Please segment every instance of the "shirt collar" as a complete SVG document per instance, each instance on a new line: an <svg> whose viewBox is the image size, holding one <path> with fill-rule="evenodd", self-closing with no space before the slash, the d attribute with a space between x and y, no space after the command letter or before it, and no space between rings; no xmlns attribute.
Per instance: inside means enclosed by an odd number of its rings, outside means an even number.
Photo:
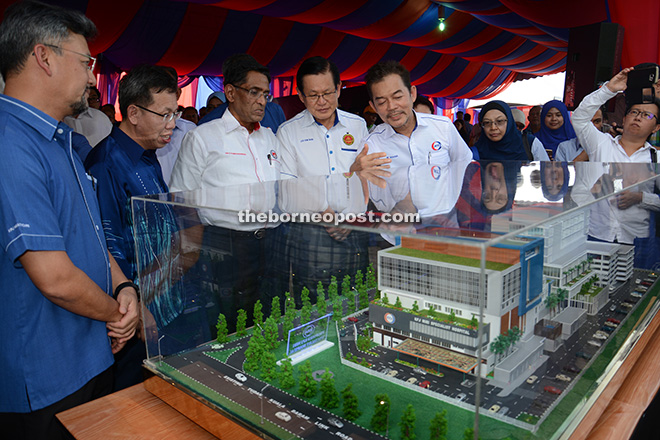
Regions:
<svg viewBox="0 0 660 440"><path fill-rule="evenodd" d="M316 124L320 126L322 126L322 124L317 121L316 120L313 116L309 110L305 110L305 114L303 118L305 125L309 125ZM333 127L339 124L340 124L339 112L335 109L335 120L333 126Z"/></svg>
<svg viewBox="0 0 660 440"><path fill-rule="evenodd" d="M55 137L56 131L58 127L66 132L74 131L64 124L57 121L53 118L42 111L30 105L12 97L0 93L0 111L5 111L11 114L15 117L19 119L39 133L46 139L51 140Z"/></svg>
<svg viewBox="0 0 660 440"><path fill-rule="evenodd" d="M155 150L146 150L124 132L118 127L113 127L111 135L117 143L131 160L134 164L138 163L142 156L150 156L155 155Z"/></svg>
<svg viewBox="0 0 660 440"><path fill-rule="evenodd" d="M227 133L242 128L244 128L235 117L229 109L223 113L222 119L225 123ZM254 131L258 131L261 126L259 122L256 121Z"/></svg>

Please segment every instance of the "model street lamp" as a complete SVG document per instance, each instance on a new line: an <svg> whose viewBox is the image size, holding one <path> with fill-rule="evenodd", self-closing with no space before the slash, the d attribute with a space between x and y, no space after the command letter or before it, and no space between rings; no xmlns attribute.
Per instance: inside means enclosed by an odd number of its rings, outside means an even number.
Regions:
<svg viewBox="0 0 660 440"><path fill-rule="evenodd" d="M261 390L261 422L259 422L263 425L264 424L263 413L263 406L264 394L263 394L265 390L269 385L270 384L266 384Z"/></svg>
<svg viewBox="0 0 660 440"><path fill-rule="evenodd" d="M386 415L386 437L390 437L388 436L389 424L389 408L386 409L388 409ZM380 403L381 405L385 405L386 403L385 401L381 400Z"/></svg>

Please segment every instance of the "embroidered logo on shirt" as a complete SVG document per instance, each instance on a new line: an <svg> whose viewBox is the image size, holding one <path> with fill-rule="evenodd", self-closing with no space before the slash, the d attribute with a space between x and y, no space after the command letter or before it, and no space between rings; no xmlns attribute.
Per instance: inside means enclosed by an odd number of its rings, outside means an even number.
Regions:
<svg viewBox="0 0 660 440"><path fill-rule="evenodd" d="M270 152L270 156L273 160L277 160L278 156L275 150L271 149Z"/></svg>
<svg viewBox="0 0 660 440"><path fill-rule="evenodd" d="M225 152L225 154L232 155L241 155L245 156L246 154L247 153L233 152Z"/></svg>
<svg viewBox="0 0 660 440"><path fill-rule="evenodd" d="M439 180L441 174L441 170L439 166L436 165L431 167L431 175L434 180Z"/></svg>
<svg viewBox="0 0 660 440"><path fill-rule="evenodd" d="M442 146L440 142L441 141L436 141L432 143L431 148L435 151L441 150Z"/></svg>
<svg viewBox="0 0 660 440"><path fill-rule="evenodd" d="M343 142L347 145L349 146L354 144L355 140L354 138L351 134L347 133L347 134L343 136Z"/></svg>

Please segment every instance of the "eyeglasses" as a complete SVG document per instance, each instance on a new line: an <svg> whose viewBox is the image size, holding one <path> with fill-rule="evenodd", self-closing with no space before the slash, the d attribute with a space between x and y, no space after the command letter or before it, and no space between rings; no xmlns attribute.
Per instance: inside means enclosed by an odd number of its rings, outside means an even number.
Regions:
<svg viewBox="0 0 660 440"><path fill-rule="evenodd" d="M639 116L643 119L647 119L650 120L654 118L657 120L657 116L654 114L646 111L642 111L635 109L633 109L628 112L628 115L631 115L633 118Z"/></svg>
<svg viewBox="0 0 660 440"><path fill-rule="evenodd" d="M333 91L320 94L308 95L302 94L305 98L310 100L312 103L316 103L321 98L322 98L326 101L330 101L329 100L332 96L333 95L337 93L337 90L333 90Z"/></svg>
<svg viewBox="0 0 660 440"><path fill-rule="evenodd" d="M88 59L87 64L87 68L91 71L93 71L95 67L97 59L96 58L89 55L78 52L58 46L49 44L43 44L46 46L56 49L67 51L84 57Z"/></svg>
<svg viewBox="0 0 660 440"><path fill-rule="evenodd" d="M178 111L173 113L169 113L161 114L137 104L133 104L137 107L141 109L151 113L162 117L163 119L163 123L166 124L173 120L178 120L181 116L182 112Z"/></svg>
<svg viewBox="0 0 660 440"><path fill-rule="evenodd" d="M232 84L235 88L240 89L247 92L250 99L252 100L256 100L261 96L263 96L267 103L268 102L272 102L273 99L273 95L268 92L263 92L258 89L255 88L249 89L235 85Z"/></svg>
<svg viewBox="0 0 660 440"><path fill-rule="evenodd" d="M495 121L493 121L487 120L482 122L482 127L487 129L494 125L500 128L505 127L508 121L507 119L499 119Z"/></svg>

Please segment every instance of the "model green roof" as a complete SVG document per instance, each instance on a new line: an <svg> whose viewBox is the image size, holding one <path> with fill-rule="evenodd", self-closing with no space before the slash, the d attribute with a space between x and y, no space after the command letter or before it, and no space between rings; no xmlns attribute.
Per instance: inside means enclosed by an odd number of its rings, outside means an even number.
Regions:
<svg viewBox="0 0 660 440"><path fill-rule="evenodd" d="M386 252L390 253L410 257L448 263L470 267L480 267L480 260L476 259L426 251L408 248L399 247ZM486 270L502 271L510 267L510 264L486 261Z"/></svg>

